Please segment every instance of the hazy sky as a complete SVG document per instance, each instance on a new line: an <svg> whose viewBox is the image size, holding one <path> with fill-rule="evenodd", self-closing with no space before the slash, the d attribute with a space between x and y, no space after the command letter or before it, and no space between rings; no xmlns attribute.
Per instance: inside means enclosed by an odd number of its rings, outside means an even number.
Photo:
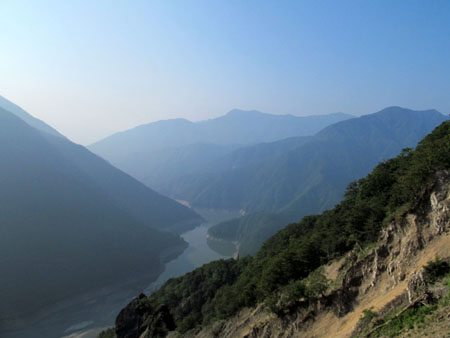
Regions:
<svg viewBox="0 0 450 338"><path fill-rule="evenodd" d="M450 113L450 0L399 1L282 1L246 0L124 1L34 1L0 0L0 94L18 104L35 116L45 121L76 142L87 144L114 132L152 121L177 117L199 120L220 116L233 108L255 109L267 112L303 115L335 112L340 111L353 114L370 113L390 105L398 105L416 109L435 108L444 113Z"/></svg>

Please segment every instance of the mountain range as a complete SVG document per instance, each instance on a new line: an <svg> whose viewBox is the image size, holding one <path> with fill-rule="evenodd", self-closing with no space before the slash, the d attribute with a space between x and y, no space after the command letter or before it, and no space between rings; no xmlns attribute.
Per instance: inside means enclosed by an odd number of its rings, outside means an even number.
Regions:
<svg viewBox="0 0 450 338"><path fill-rule="evenodd" d="M92 151L161 193L165 193L166 182L194 170L201 170L208 163L244 145L254 144L278 140L293 136L312 135L330 124L347 119L353 116L341 113L313 116L273 115L254 111L244 111L235 109L223 116L217 118L199 122L193 122L183 119L164 120L139 126L130 130L114 134L87 147Z"/></svg>
<svg viewBox="0 0 450 338"><path fill-rule="evenodd" d="M318 214L332 208L343 199L348 201L355 186L349 183L367 175L377 164L382 178L389 159L401 153L397 161L407 168L410 151L425 135L449 118L434 110L416 111L399 107L389 107L376 113L355 118L343 113L306 117L268 115L255 111L233 111L219 118L195 123L181 119L156 122L113 135L88 147L105 159L72 142L54 129L0 96L0 224L2 236L0 240L0 299L0 334L20 323L27 315L36 313L65 299L125 283L148 283L160 274L166 262L183 251L187 244L177 235L199 224L204 220L194 212L195 208L240 211L243 216L211 227L208 232L210 246L232 242L237 248L241 257L257 253L263 243L278 231L276 238L284 238L286 224L298 221L307 215ZM326 233L330 214L337 213L340 220L346 219L339 208L330 213L325 212L316 222L317 216L305 217L301 224L288 226L302 236L312 230L322 254L350 248L356 240L350 236L332 248L317 240L323 234L311 228L314 223ZM245 258L237 264L219 262L200 270L200 274L219 274L231 284L238 278L247 281L246 271L261 272L262 266L247 267L252 258ZM355 238L374 235L370 227L382 211L371 196L370 207L358 206L367 226L363 232L351 231ZM311 262L310 273L316 263L307 242L302 242L300 261ZM237 285L235 291L244 288L244 297L263 297L250 285ZM183 330L197 325L199 318L188 316L184 323L176 322ZM354 184L362 184L368 180L377 189L385 183L369 177ZM216 297L220 304L229 291L225 290ZM266 276L262 275L264 283L279 283ZM270 251L271 239L260 254ZM356 226L359 215L352 215L351 222ZM419 153L414 158L417 163L424 164ZM374 207L378 214L365 214ZM268 262L276 271L278 262ZM227 316L235 311L227 307ZM181 200L188 208L172 199ZM393 171L404 175L399 168ZM346 210L352 210L345 201Z"/></svg>
<svg viewBox="0 0 450 338"><path fill-rule="evenodd" d="M342 196L343 189L350 181L364 176L379 162L395 156L405 147L414 147L420 139L448 118L435 110L415 111L398 107L390 107L376 113L340 122L327 127L312 137L291 138L272 143L260 144L239 149L219 159L213 164L209 163L207 174L203 171L180 177L172 183L170 196L188 201L191 205L219 209L242 209L247 212L284 210L293 213L300 208L314 212L320 212L336 203ZM316 207L312 209L307 203L311 200L321 199L320 203L315 202ZM306 192L310 193L309 197L303 197Z"/></svg>

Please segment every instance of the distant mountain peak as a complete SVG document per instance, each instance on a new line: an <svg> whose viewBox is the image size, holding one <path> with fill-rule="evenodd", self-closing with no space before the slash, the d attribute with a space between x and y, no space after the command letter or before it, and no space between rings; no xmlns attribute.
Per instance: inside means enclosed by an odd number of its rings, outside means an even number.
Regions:
<svg viewBox="0 0 450 338"><path fill-rule="evenodd" d="M444 115L435 109L417 110L415 110L399 106L389 106L379 111L378 114L389 113L409 112L420 113L431 113L435 114L437 113L442 115Z"/></svg>
<svg viewBox="0 0 450 338"><path fill-rule="evenodd" d="M326 114L324 115L333 116L340 116L351 117L355 117L354 115L342 112L333 112L335 113Z"/></svg>
<svg viewBox="0 0 450 338"><path fill-rule="evenodd" d="M181 126L193 124L194 122L191 121L184 118L174 118L172 119L160 120L153 122L148 123L140 126L137 126L136 128L148 126L159 125L165 125L167 124Z"/></svg>
<svg viewBox="0 0 450 338"><path fill-rule="evenodd" d="M236 108L235 108L231 110L225 115L228 116L247 115L268 115L268 114L255 110L244 110Z"/></svg>

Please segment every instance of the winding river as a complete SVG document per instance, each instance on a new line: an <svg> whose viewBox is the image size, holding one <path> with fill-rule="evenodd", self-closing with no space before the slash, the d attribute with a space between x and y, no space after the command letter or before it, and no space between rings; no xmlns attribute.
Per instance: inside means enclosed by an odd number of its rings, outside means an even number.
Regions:
<svg viewBox="0 0 450 338"><path fill-rule="evenodd" d="M208 228L214 224L212 223L205 223L198 227L181 235L190 246L179 256L174 260L166 264L164 271L155 282L151 283L148 288L145 289L144 293L148 295L156 290L164 284L164 282L171 278L180 276L195 269L196 268L214 260L225 258L229 258L231 256L224 256L212 250L207 244L207 239L206 237Z"/></svg>

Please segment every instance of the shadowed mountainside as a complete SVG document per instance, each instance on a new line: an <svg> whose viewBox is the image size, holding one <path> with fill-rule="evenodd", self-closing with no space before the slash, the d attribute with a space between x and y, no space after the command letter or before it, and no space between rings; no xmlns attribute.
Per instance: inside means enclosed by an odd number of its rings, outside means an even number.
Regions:
<svg viewBox="0 0 450 338"><path fill-rule="evenodd" d="M163 269L163 263L183 250L187 244L176 235L156 229L177 229L181 226L193 226L193 222L201 222L201 218L191 210L151 190L82 147L74 144L65 138L36 129L10 112L0 108L0 226L1 230L0 245L0 299L0 326L2 330L21 321L25 317L66 298L105 287L141 279L155 278Z"/></svg>

